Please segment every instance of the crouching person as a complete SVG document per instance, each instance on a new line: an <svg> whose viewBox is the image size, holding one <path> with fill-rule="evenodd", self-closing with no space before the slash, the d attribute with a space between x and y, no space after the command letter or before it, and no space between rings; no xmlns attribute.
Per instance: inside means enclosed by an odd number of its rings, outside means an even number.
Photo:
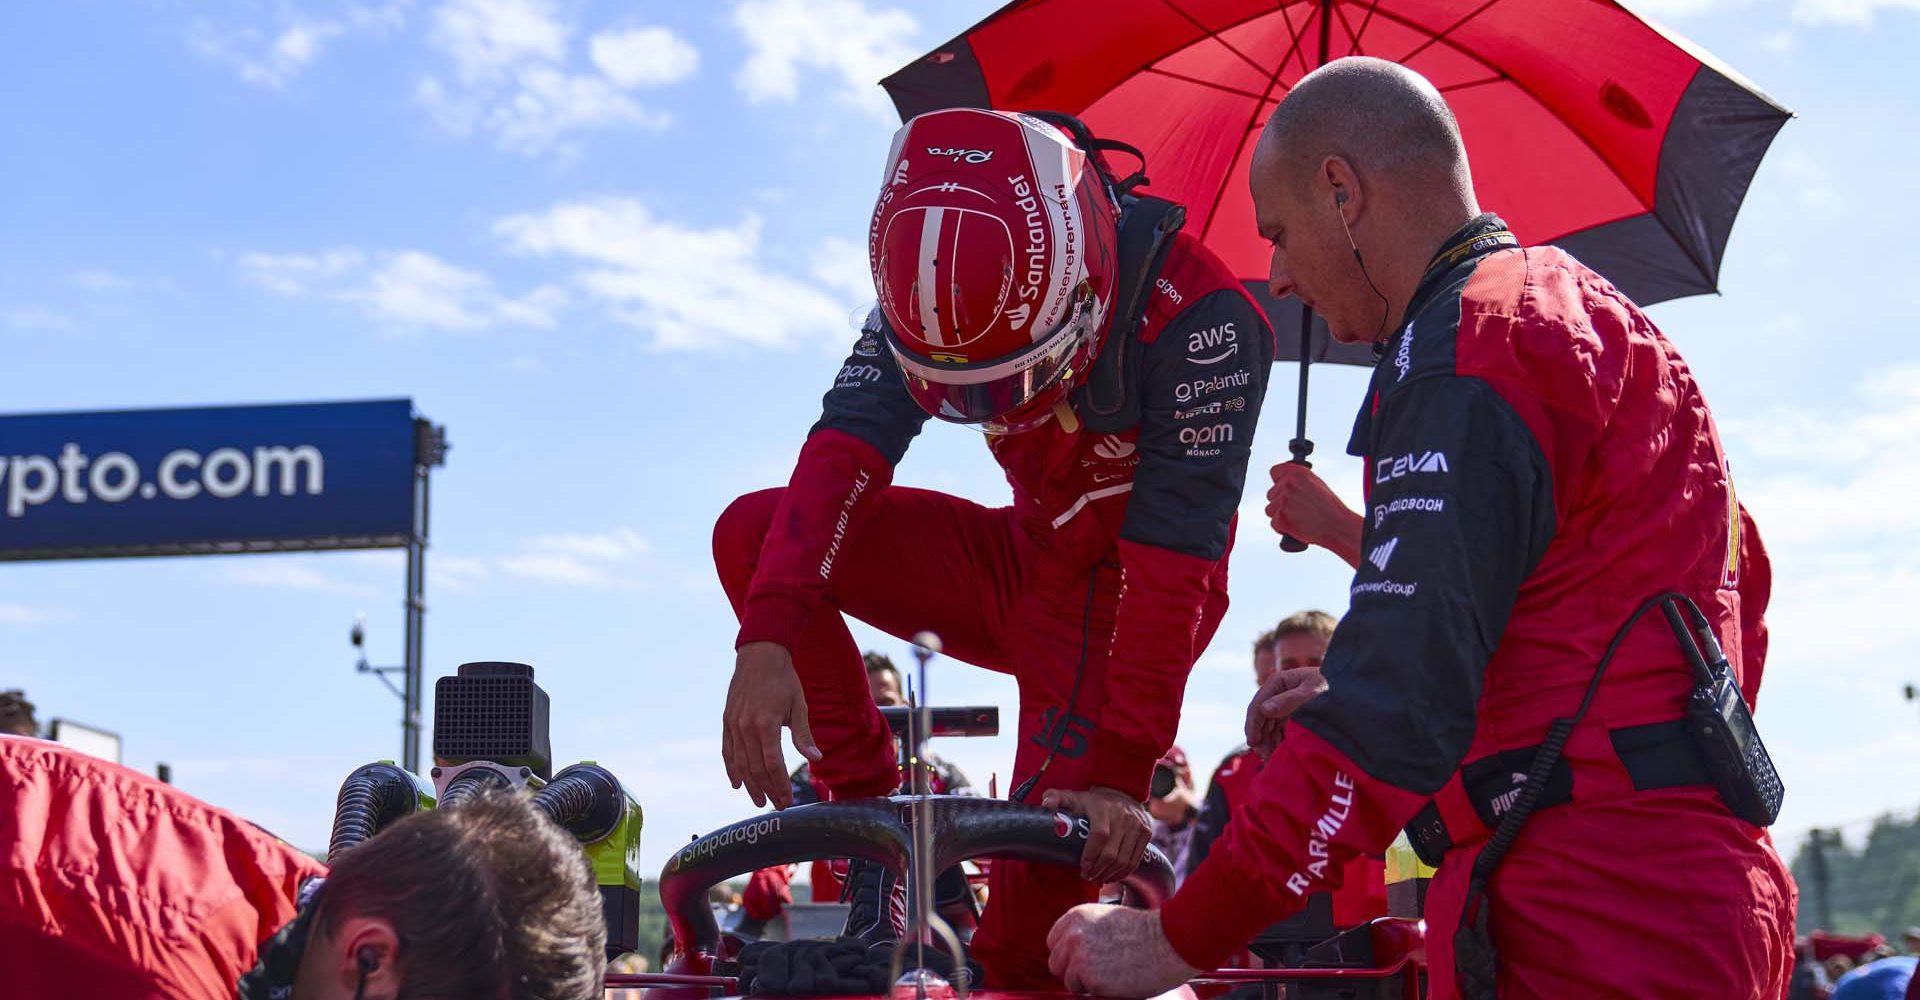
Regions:
<svg viewBox="0 0 1920 1000"><path fill-rule="evenodd" d="M0 735L0 963L10 1000L92 997L129 1000L285 1000L392 1000L399 997L599 998L604 976L604 918L588 862L573 838L516 794L483 797L454 809L408 816L342 857L329 869L237 816L131 770L47 742Z"/></svg>

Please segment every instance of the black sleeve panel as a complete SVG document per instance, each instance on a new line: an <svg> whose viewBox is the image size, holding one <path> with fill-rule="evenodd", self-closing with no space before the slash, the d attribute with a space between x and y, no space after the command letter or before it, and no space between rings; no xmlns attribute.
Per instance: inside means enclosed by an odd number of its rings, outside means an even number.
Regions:
<svg viewBox="0 0 1920 1000"><path fill-rule="evenodd" d="M907 391L904 376L885 343L884 318L877 307L870 312L858 340L823 399L823 414L808 432L829 428L846 432L873 446L890 464L897 465L929 417Z"/></svg>
<svg viewBox="0 0 1920 1000"><path fill-rule="evenodd" d="M1544 553L1555 531L1551 470L1531 433L1513 408L1483 380L1448 374L1415 379L1387 394L1374 424L1370 463L1371 495L1363 532L1362 561L1352 583L1350 609L1331 642L1323 669L1331 689L1302 709L1296 719L1354 760L1372 777L1421 794L1435 793L1457 768L1471 744L1486 665L1499 641L1522 584Z"/></svg>
<svg viewBox="0 0 1920 1000"><path fill-rule="evenodd" d="M1259 311L1238 291L1222 290L1204 296L1170 322L1146 351L1142 374L1142 414L1137 444L1141 457L1120 538L1210 560L1220 559L1227 549L1230 524L1241 498L1254 434L1273 357L1273 334Z"/></svg>

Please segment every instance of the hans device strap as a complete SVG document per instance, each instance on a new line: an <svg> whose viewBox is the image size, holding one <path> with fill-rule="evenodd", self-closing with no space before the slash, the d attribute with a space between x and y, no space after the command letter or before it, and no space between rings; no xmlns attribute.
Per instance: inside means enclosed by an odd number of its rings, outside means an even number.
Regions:
<svg viewBox="0 0 1920 1000"><path fill-rule="evenodd" d="M1135 395L1136 366L1141 348L1135 338L1154 284L1164 264L1173 236L1185 223L1185 208L1166 199L1129 195L1123 202L1117 242L1122 297L1116 303L1114 324L1083 385L1076 391L1075 406L1092 430L1114 434L1138 424L1140 402Z"/></svg>

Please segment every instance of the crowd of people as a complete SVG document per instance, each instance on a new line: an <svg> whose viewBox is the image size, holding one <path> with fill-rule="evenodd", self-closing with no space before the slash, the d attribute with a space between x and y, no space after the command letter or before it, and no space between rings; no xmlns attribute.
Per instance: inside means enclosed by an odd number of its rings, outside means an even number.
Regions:
<svg viewBox="0 0 1920 1000"><path fill-rule="evenodd" d="M1908 928L1901 937L1904 950L1893 947L1881 934L1841 935L1817 931L1796 940L1796 962L1786 1000L1920 1000L1920 977L1916 976L1916 964L1920 962L1920 928Z"/></svg>

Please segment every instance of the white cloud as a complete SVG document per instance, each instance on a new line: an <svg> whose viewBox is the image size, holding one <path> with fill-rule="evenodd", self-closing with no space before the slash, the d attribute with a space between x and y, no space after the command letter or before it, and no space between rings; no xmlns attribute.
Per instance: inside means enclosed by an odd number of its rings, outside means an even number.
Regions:
<svg viewBox="0 0 1920 1000"><path fill-rule="evenodd" d="M29 626L42 624L71 617L69 613L55 609L21 604L0 603L0 625Z"/></svg>
<svg viewBox="0 0 1920 1000"><path fill-rule="evenodd" d="M445 554L430 550L428 558L428 591L470 592L492 575L487 559ZM354 561L396 574L401 573L405 565L405 551L398 549L352 552L351 557Z"/></svg>
<svg viewBox="0 0 1920 1000"><path fill-rule="evenodd" d="M120 274L104 269L83 269L68 274L69 281L75 286L85 291L103 294L129 292L152 286L162 286L168 283L163 280L144 279Z"/></svg>
<svg viewBox="0 0 1920 1000"><path fill-rule="evenodd" d="M328 42L344 33L345 27L336 23L310 21L296 17L272 34L251 28L228 31L216 30L203 22L195 27L190 41L203 56L230 66L247 83L271 89L281 88L311 65Z"/></svg>
<svg viewBox="0 0 1920 1000"><path fill-rule="evenodd" d="M685 79L697 71L699 59L699 50L667 28L655 25L599 32L591 38L589 49L592 62L610 80L619 86L628 88L669 84Z"/></svg>
<svg viewBox="0 0 1920 1000"><path fill-rule="evenodd" d="M1715 8L1729 5L1729 0L1627 0L1626 6L1638 13L1664 19L1676 19L1704 14ZM1730 0L1735 4L1745 0Z"/></svg>
<svg viewBox="0 0 1920 1000"><path fill-rule="evenodd" d="M494 230L516 250L537 255L578 258L585 266L573 279L587 294L606 303L615 319L652 334L656 346L677 349L709 349L736 345L786 346L804 338L829 338L836 345L849 337L848 312L861 301L842 287L840 296L811 282L774 270L762 257L760 217L749 213L736 225L701 229L658 218L642 203L631 198L609 197L591 201L561 203L542 213L517 215L499 221ZM821 252L831 258L835 253L831 242ZM870 287L861 298L872 299Z"/></svg>
<svg viewBox="0 0 1920 1000"><path fill-rule="evenodd" d="M1868 379L1837 406L1780 408L1753 419L1722 421L1727 446L1745 463L1734 467L1740 498L1753 514L1771 558L1773 587L1767 615L1770 635L1766 683L1760 697L1763 725L1782 725L1782 741L1849 747L1859 740L1834 737L1833 731L1812 721L1811 706L1844 704L1877 711L1897 699L1901 685L1920 680L1912 674L1911 651L1920 645L1920 622L1911 613L1912 596L1920 593L1920 553L1910 542L1920 530L1920 512L1908 501L1920 492L1920 467L1902 459L1920 437L1920 366L1899 366Z"/></svg>
<svg viewBox="0 0 1920 1000"><path fill-rule="evenodd" d="M531 62L558 62L564 59L570 28L558 19L556 5L545 0L453 0L436 10L429 39L453 59L458 77L467 84L504 80L518 66Z"/></svg>
<svg viewBox="0 0 1920 1000"><path fill-rule="evenodd" d="M588 587L635 586L639 579L633 575L635 562L651 552L651 543L631 529L619 529L605 534L567 534L536 536L523 540L521 553L497 559L497 566L507 574L539 582Z"/></svg>
<svg viewBox="0 0 1920 1000"><path fill-rule="evenodd" d="M735 78L737 86L751 103L797 100L802 70L818 71L839 79L842 98L881 116L889 114L889 103L877 82L915 56L911 41L919 29L912 15L894 8L870 8L861 0L747 0L735 8L733 23L746 40L751 52Z"/></svg>
<svg viewBox="0 0 1920 1000"><path fill-rule="evenodd" d="M1809 24L1840 24L1862 28L1871 26L1879 10L1898 10L1913 11L1920 10L1920 0L1796 0L1793 9L1794 20Z"/></svg>
<svg viewBox="0 0 1920 1000"><path fill-rule="evenodd" d="M400 330L434 329L460 331L484 330L501 324L551 328L569 300L564 289L543 285L518 298L502 296L487 275L452 265L428 253L415 250L381 252L370 258L359 250L337 249L317 254L243 254L237 262L245 277L266 289L292 298L312 294L356 304L369 319Z"/></svg>
<svg viewBox="0 0 1920 1000"><path fill-rule="evenodd" d="M873 301L876 294L866 246L853 241L839 238L827 238L814 256L812 271L814 277L848 301Z"/></svg>
<svg viewBox="0 0 1920 1000"><path fill-rule="evenodd" d="M289 296L302 296L312 287L329 285L361 267L365 257L360 251L349 249L334 249L315 254L283 254L247 253L238 258L237 264L247 278L267 290Z"/></svg>
<svg viewBox="0 0 1920 1000"><path fill-rule="evenodd" d="M357 3L333 4L330 16L316 18L285 4L278 5L276 22L270 27L217 28L202 19L190 31L189 41L202 56L230 67L248 84L278 90L316 63L328 44L356 31L384 36L405 26L405 10L412 0L395 0L381 5L371 6Z"/></svg>
<svg viewBox="0 0 1920 1000"><path fill-rule="evenodd" d="M1794 0L1790 9L1791 19L1799 24L1812 26L1839 25L1858 28L1870 27L1880 11L1920 11L1920 0ZM1661 19L1682 19L1751 5L1754 0L1629 0L1627 5L1636 12ZM1792 47L1791 38L1784 33L1767 36L1762 45L1779 52Z"/></svg>
<svg viewBox="0 0 1920 1000"><path fill-rule="evenodd" d="M298 557L275 557L255 556L235 563L226 568L225 579L230 582L249 586L366 598L378 597L383 591L368 584L345 581L324 573Z"/></svg>
<svg viewBox="0 0 1920 1000"><path fill-rule="evenodd" d="M472 591L476 586L490 578L491 570L486 560L472 557L440 555L430 555L427 562L429 582L432 587L457 592Z"/></svg>
<svg viewBox="0 0 1920 1000"><path fill-rule="evenodd" d="M51 332L66 331L74 328L74 323L65 316L42 308L21 308L9 310L1 318L7 327L17 330Z"/></svg>
<svg viewBox="0 0 1920 1000"><path fill-rule="evenodd" d="M599 72L574 72L570 64L574 29L551 0L450 0L436 10L428 40L452 61L452 82L431 75L417 84L415 98L451 133L464 136L478 129L490 134L502 148L528 155L571 150L561 142L564 135L578 130L609 127L665 128L672 120L666 113L642 107L621 91L622 87L673 82L689 73L698 53L664 29L641 28L597 35L590 45Z"/></svg>
<svg viewBox="0 0 1920 1000"><path fill-rule="evenodd" d="M381 265L374 270L363 290L347 293L348 299L359 302L370 317L402 327L456 330L481 330L501 323L548 328L553 327L555 314L566 305L565 291L546 285L514 300L496 294L491 279L480 273L461 269L418 250L383 254Z"/></svg>

